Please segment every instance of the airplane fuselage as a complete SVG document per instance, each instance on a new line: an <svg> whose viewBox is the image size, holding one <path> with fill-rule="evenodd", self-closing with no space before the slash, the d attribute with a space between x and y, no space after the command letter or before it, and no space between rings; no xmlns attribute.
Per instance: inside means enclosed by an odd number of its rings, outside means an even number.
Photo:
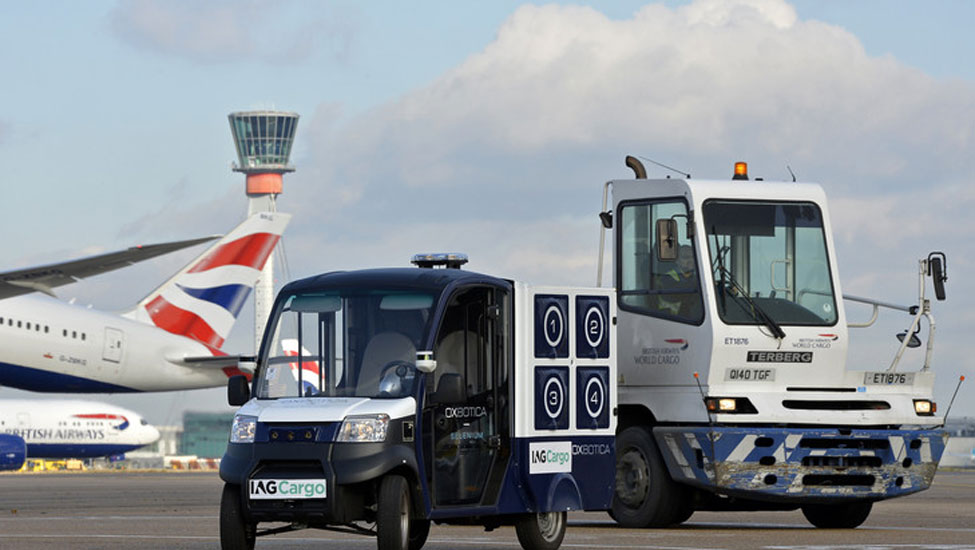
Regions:
<svg viewBox="0 0 975 550"><path fill-rule="evenodd" d="M74 400L6 400L0 400L0 433L18 436L26 442L28 458L88 458L121 454L155 442L159 437L159 432L134 412L115 406L97 402Z"/></svg>
<svg viewBox="0 0 975 550"><path fill-rule="evenodd" d="M208 347L192 339L170 333L155 326L110 313L73 305L44 295L32 294L0 300L0 385L39 392L69 392L106 393L181 390L219 386L225 383L228 375L220 368L201 369L179 364L178 359L187 356L206 356L214 354Z"/></svg>

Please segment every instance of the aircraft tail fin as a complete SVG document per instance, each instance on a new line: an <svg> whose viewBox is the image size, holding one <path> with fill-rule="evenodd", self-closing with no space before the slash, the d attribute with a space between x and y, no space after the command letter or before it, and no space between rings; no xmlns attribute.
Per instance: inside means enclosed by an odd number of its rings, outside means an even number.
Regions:
<svg viewBox="0 0 975 550"><path fill-rule="evenodd" d="M291 218L289 213L263 212L252 215L139 302L126 316L157 326L171 333L188 337L218 350L227 337L242 307Z"/></svg>

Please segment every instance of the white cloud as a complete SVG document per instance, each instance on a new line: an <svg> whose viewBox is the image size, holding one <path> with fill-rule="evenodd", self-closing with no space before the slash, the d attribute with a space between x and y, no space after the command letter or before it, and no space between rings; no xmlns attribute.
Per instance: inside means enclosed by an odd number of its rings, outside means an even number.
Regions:
<svg viewBox="0 0 975 550"><path fill-rule="evenodd" d="M110 16L111 27L117 35L134 46L203 63L221 63L260 59L266 62L291 64L306 58L323 46L334 58L346 57L353 35L349 26L337 24L333 18L314 13L309 17L306 10L297 22L290 9L299 5L293 2L258 0L215 0L207 3L190 0L135 0L120 3ZM346 21L355 18L345 13Z"/></svg>
<svg viewBox="0 0 975 550"><path fill-rule="evenodd" d="M494 42L427 86L346 125L312 144L312 164L328 164L345 191L377 184L409 188L443 186L455 189L480 183L486 171L498 178L511 179L511 160L555 156L567 165L549 167L549 181L536 184L558 186L559 175L575 171L571 157L581 152L644 153L688 169L697 176L726 174L731 161L743 157L777 177L784 177L786 163L817 179L854 183L871 192L914 180L913 167L924 166L928 177L945 177L974 167L971 153L975 132L975 98L971 84L939 82L890 58L870 58L854 36L835 26L797 19L791 5L775 0L727 2L704 0L676 10L651 4L627 20L615 21L588 7L522 6L502 25Z"/></svg>

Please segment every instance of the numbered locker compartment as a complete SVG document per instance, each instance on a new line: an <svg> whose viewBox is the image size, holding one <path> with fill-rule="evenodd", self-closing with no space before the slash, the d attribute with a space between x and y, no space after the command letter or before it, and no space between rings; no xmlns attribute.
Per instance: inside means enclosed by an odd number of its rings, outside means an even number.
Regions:
<svg viewBox="0 0 975 550"><path fill-rule="evenodd" d="M609 309L609 298L605 296L581 296L575 298L576 340L576 358L608 359L610 354L610 343L611 319Z"/></svg>
<svg viewBox="0 0 975 550"><path fill-rule="evenodd" d="M531 426L534 430L549 431L608 429L611 425L612 408L615 386L608 363L611 359L612 315L610 296L570 291L564 294L543 292L531 296L533 327L531 390L533 417Z"/></svg>
<svg viewBox="0 0 975 550"><path fill-rule="evenodd" d="M569 300L567 295L538 294L534 298L534 358L542 358L563 359L569 357L569 329L571 325L569 319Z"/></svg>
<svg viewBox="0 0 975 550"><path fill-rule="evenodd" d="M576 427L580 429L602 429L610 427L610 420L611 386L609 376L609 367L604 366L590 367L579 366L576 370Z"/></svg>

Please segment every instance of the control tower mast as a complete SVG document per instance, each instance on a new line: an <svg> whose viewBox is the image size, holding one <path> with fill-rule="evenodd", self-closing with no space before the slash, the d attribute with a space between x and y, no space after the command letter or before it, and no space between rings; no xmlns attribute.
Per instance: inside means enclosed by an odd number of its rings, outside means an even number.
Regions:
<svg viewBox="0 0 975 550"><path fill-rule="evenodd" d="M248 216L261 212L276 212L276 199L283 189L283 174L295 171L294 166L288 164L299 116L297 113L273 111L232 112L228 117L235 144L239 164L235 163L232 170L246 174L246 194L248 198ZM255 351L261 340L274 298L273 275L273 254L267 261L255 288Z"/></svg>

